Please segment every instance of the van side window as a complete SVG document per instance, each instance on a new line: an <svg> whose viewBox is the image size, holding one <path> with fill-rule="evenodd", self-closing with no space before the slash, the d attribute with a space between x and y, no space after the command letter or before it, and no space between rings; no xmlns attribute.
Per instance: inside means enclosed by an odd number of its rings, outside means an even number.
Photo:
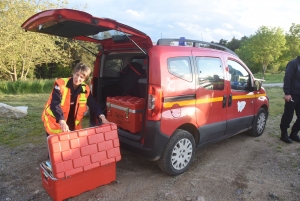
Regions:
<svg viewBox="0 0 300 201"><path fill-rule="evenodd" d="M123 62L121 59L109 59L111 60L106 60L104 66L104 68L118 73L122 70Z"/></svg>
<svg viewBox="0 0 300 201"><path fill-rule="evenodd" d="M208 90L223 90L224 88L224 71L222 65L221 59L220 58L202 57L196 57L196 63L198 71L198 85Z"/></svg>
<svg viewBox="0 0 300 201"><path fill-rule="evenodd" d="M168 70L171 74L187 81L192 81L192 74L190 58L188 57L177 57L175 58L169 58L167 61L168 66Z"/></svg>
<svg viewBox="0 0 300 201"><path fill-rule="evenodd" d="M251 82L249 73L247 71L242 65L237 62L232 60L229 60L227 61L229 73L230 78L231 88L235 90L247 90L251 86Z"/></svg>

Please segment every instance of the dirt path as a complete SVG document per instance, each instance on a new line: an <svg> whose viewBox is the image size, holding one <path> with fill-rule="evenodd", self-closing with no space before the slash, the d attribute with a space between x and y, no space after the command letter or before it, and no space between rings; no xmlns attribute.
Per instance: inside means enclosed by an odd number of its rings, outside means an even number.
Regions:
<svg viewBox="0 0 300 201"><path fill-rule="evenodd" d="M68 200L77 201L88 200L92 201L97 200L105 201L118 200L144 200L148 201L159 200L221 201L276 200L300 201L300 143L294 143L287 145L272 136L267 126L266 132L260 138L253 138L243 133L208 147L197 150L195 161L187 172L176 177L168 176L161 172L156 164L125 151L121 149L122 160L117 163L117 181L82 194ZM51 200L42 186L38 165L47 158L46 143L39 146L29 145L15 149L0 146L0 200L7 201L32 200Z"/></svg>

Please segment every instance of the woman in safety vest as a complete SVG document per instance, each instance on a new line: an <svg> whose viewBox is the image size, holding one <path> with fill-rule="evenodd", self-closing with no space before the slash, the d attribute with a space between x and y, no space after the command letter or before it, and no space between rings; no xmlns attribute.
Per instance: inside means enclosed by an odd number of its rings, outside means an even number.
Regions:
<svg viewBox="0 0 300 201"><path fill-rule="evenodd" d="M89 67L82 63L76 65L73 71L73 76L70 78L61 78L56 80L54 87L50 96L45 106L44 110L42 114L42 120L47 133L47 135L58 134L62 132L67 132L75 130L81 129L81 121L84 116L84 114L87 110L87 105L91 111L92 111L101 119L103 123L109 123L102 111L91 94L89 86L84 82L89 76L91 71Z"/></svg>

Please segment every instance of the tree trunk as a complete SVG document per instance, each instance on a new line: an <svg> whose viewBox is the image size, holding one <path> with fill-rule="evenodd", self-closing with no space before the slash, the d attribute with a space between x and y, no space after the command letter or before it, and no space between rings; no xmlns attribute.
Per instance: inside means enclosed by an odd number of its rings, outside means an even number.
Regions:
<svg viewBox="0 0 300 201"><path fill-rule="evenodd" d="M13 64L13 70L14 74L13 72L14 80L15 81L19 80L18 79L16 70L16 66L17 65Z"/></svg>

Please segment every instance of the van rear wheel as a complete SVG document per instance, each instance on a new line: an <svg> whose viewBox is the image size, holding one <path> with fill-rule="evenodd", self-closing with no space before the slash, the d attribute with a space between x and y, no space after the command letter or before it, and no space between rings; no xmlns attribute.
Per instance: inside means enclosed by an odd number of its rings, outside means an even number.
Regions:
<svg viewBox="0 0 300 201"><path fill-rule="evenodd" d="M159 166L161 170L167 174L175 176L181 174L187 170L193 160L195 152L195 141L192 135L188 132L184 130L179 129L175 131L175 132L171 137L161 157L158 162L158 166Z"/></svg>

